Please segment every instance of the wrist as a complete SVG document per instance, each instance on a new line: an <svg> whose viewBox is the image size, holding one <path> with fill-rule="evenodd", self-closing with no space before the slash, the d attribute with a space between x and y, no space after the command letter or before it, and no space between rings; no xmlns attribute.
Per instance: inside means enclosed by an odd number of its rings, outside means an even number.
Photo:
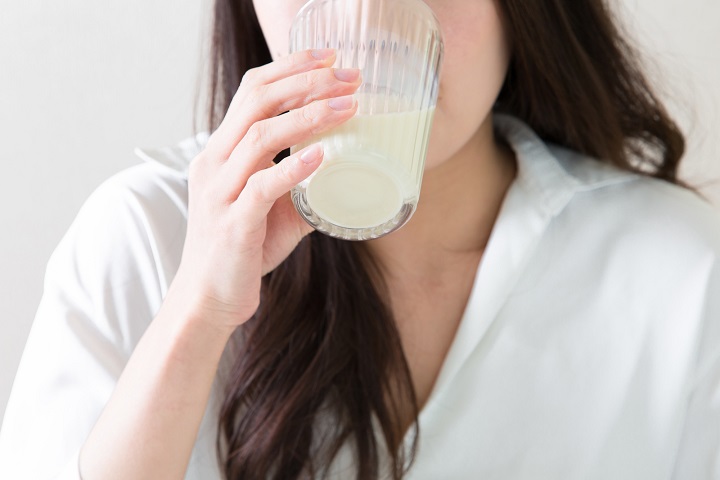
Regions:
<svg viewBox="0 0 720 480"><path fill-rule="evenodd" d="M173 288L174 284L167 293L156 319L162 323L169 324L176 333L182 333L194 336L199 335L210 341L218 342L224 345L229 340L237 325L223 318L225 315L221 312L213 312L194 295L188 294L177 288Z"/></svg>
<svg viewBox="0 0 720 480"><path fill-rule="evenodd" d="M164 303L170 303L173 307L189 313L188 317L191 321L208 324L224 333L232 334L237 327L253 317L258 307L260 286L258 282L256 296L232 292L248 292L254 289L246 287L233 287L226 285L217 285L213 279L207 280L198 277L193 268L185 268L181 265L168 290Z"/></svg>

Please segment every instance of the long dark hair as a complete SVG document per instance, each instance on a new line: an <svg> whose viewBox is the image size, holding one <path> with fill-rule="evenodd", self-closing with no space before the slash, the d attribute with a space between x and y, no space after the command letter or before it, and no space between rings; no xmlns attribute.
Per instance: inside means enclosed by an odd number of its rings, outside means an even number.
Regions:
<svg viewBox="0 0 720 480"><path fill-rule="evenodd" d="M262 279L260 306L254 317L236 332L237 360L226 380L227 388L219 420L218 453L224 474L229 480L266 478L285 479L321 476L344 444L353 446L358 479L372 479L380 476L380 457L387 452L391 477L399 480L412 462L416 447L418 404L380 270L360 243L343 242L315 232L306 237L282 264ZM516 116L530 125L542 138L629 170L679 184L678 166L684 150L684 137L659 101L642 72L635 50L622 38L605 0L498 0L514 53L507 77L495 109ZM210 74L209 129L217 128L246 70L272 61L256 16L251 0L215 0ZM412 425L408 445L403 441L408 418Z"/></svg>

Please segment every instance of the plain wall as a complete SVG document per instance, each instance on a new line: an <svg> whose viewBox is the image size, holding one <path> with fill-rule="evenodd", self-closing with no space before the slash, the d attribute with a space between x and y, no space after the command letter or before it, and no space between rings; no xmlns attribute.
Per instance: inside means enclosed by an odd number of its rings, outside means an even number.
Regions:
<svg viewBox="0 0 720 480"><path fill-rule="evenodd" d="M103 180L122 169L140 162L132 153L134 147L171 144L192 133L197 78L200 70L201 28L208 22L207 2L160 0L118 0L95 2L76 0L41 0L0 1L0 177L0 383L0 415L4 412L10 388L42 291L45 263L87 197Z"/></svg>
<svg viewBox="0 0 720 480"><path fill-rule="evenodd" d="M691 184L699 187L715 205L720 206L720 48L720 29L716 26L720 20L720 3L716 0L689 0L682 2L675 0L615 0L627 31L644 50L648 74L656 83L673 116L678 120L687 137L688 145L685 161L681 173Z"/></svg>
<svg viewBox="0 0 720 480"><path fill-rule="evenodd" d="M0 305L0 416L4 411L11 384L41 295L45 263L87 196L103 180L118 171L140 161L131 154L134 146L160 146L174 143L192 133L194 103L210 2L157 0L150 2L138 0L96 2L69 0L5 2L0 7L0 153L3 168L0 178ZM681 3L673 0L633 0L621 2L628 29L655 55L650 70L664 85L663 94L689 134L688 164L684 171L692 182L706 184L705 192L720 204L720 185L708 181L720 179L720 51L716 48L720 43L720 3L713 0L690 0Z"/></svg>

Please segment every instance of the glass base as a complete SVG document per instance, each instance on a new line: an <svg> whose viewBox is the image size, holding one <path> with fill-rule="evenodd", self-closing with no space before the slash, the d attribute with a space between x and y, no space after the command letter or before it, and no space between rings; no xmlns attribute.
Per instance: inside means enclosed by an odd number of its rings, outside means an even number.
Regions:
<svg viewBox="0 0 720 480"><path fill-rule="evenodd" d="M405 201L398 212L394 217L380 225L364 228L350 228L336 225L321 217L309 206L306 194L306 189L301 186L296 186L291 190L291 195L294 206L303 219L316 230L329 236L345 240L358 241L369 240L379 238L397 230L407 223L413 214L417 205L417 201Z"/></svg>

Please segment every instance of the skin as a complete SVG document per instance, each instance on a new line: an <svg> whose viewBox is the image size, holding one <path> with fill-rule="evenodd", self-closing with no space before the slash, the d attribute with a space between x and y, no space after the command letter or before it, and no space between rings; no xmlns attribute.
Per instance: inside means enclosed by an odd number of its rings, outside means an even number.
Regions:
<svg viewBox="0 0 720 480"><path fill-rule="evenodd" d="M286 31L303 2L294 0L259 0L254 3L265 35L276 60L245 75L223 122L190 166L188 228L179 269L157 314L136 347L109 400L81 450L79 468L83 479L183 479L222 353L233 331L252 316L259 303L260 278L281 263L311 229L296 213L288 193L294 185L311 175L322 161L322 149L312 145L274 166L272 160L276 153L345 122L355 114L358 107L350 96L362 82L357 70L333 70L334 52L320 51L280 55L287 50ZM445 33L446 53L440 95L419 207L412 220L401 231L366 244L383 266L390 290L392 305L421 404L428 397L468 299L472 281L503 198L515 174L514 156L493 138L491 110L508 67L509 49L494 0L433 0L428 2L438 17Z"/></svg>

